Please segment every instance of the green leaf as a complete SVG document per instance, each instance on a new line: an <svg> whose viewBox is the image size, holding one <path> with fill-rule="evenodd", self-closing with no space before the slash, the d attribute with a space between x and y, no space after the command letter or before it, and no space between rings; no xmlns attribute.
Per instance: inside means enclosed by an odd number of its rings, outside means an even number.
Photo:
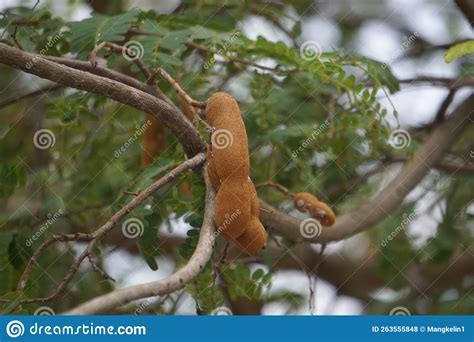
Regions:
<svg viewBox="0 0 474 342"><path fill-rule="evenodd" d="M136 7L119 15L109 17L103 15L95 14L90 18L85 19L79 22L73 22L71 25L72 38L71 36L71 51L78 54L79 58L86 58L88 55L99 42L115 42L123 40L125 34L129 29L131 24L135 22L136 18L140 11Z"/></svg>
<svg viewBox="0 0 474 342"><path fill-rule="evenodd" d="M468 40L470 41L463 42L455 45L449 48L444 57L445 62L448 63L458 59L474 53L474 40Z"/></svg>
<svg viewBox="0 0 474 342"><path fill-rule="evenodd" d="M366 59L367 61L368 71L374 80L379 82L380 84L385 86L389 89L390 93L394 93L400 89L399 81L393 74L391 70L387 65L371 59Z"/></svg>
<svg viewBox="0 0 474 342"><path fill-rule="evenodd" d="M154 271L158 270L158 265L155 258L161 254L158 248L159 241L158 234L158 226L149 226L147 221L142 218L140 220L144 225L143 233L137 240L137 245L140 252L144 258L150 268Z"/></svg>
<svg viewBox="0 0 474 342"><path fill-rule="evenodd" d="M299 37L301 34L301 21L298 20L292 28L291 31L291 36L294 37Z"/></svg>
<svg viewBox="0 0 474 342"><path fill-rule="evenodd" d="M20 188L26 184L26 170L23 164L13 165L8 164L0 165L0 197L11 195L15 190L16 188Z"/></svg>

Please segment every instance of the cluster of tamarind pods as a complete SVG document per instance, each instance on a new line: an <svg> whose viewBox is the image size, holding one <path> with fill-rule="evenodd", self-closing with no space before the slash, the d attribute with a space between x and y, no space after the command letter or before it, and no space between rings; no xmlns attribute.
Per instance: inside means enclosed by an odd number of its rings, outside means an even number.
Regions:
<svg viewBox="0 0 474 342"><path fill-rule="evenodd" d="M266 243L267 234L259 219L260 205L255 187L249 176L250 165L247 134L237 101L230 95L222 92L214 93L208 100L205 111L207 120L214 129L211 148L208 154L208 173L212 185L217 192L215 222L218 233L222 234L226 239L234 241L241 250L247 254L256 255ZM306 212L325 226L332 226L335 222L335 216L332 210L324 203L320 201L312 194L304 192L291 195L295 206L300 212ZM224 140L223 144L218 143L220 139Z"/></svg>

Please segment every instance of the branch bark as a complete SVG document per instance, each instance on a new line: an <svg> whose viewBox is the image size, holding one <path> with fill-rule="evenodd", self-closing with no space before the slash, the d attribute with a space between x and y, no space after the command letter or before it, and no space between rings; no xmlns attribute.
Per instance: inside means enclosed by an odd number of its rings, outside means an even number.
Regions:
<svg viewBox="0 0 474 342"><path fill-rule="evenodd" d="M105 295L97 297L65 313L67 315L88 315L102 313L130 302L136 300L149 297L162 295L171 293L183 288L188 283L194 279L202 270L210 259L215 239L214 231L215 197L215 192L209 182L205 170L204 175L206 186L206 204L203 223L201 228L199 240L195 251L187 264L169 277L164 279L119 289Z"/></svg>
<svg viewBox="0 0 474 342"><path fill-rule="evenodd" d="M414 189L427 173L440 160L444 153L455 140L466 126L474 121L474 95L470 95L446 120L435 127L426 141L419 149L413 158L405 164L400 173L386 188L365 204L354 210L339 217L335 225L327 229L322 229L322 233L311 238L304 238L300 232L302 221L279 211L266 203L262 202L262 210L259 217L267 230L273 231L286 237L292 241L299 242L306 240L315 243L325 243L342 240L365 230L381 221L398 207L409 192Z"/></svg>

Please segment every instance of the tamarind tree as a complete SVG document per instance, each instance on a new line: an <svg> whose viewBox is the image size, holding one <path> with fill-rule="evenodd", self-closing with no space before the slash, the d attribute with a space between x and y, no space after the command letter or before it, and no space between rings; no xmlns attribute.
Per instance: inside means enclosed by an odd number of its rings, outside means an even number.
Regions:
<svg viewBox="0 0 474 342"><path fill-rule="evenodd" d="M60 314L173 314L183 312L201 314L261 314L274 303L288 312L309 312L321 313L315 279L331 285L335 302L342 296L357 300L363 313L388 314L393 308L421 314L473 314L474 240L472 216L474 111L473 41L459 34L456 27L472 23L473 13L465 1L438 1L435 7L442 15L442 25L450 25L451 41L436 45L392 16L388 4L368 2L258 1L180 1L172 9L166 2L150 10L120 2L103 0L71 3L63 14L49 1L1 9L0 66L1 73L0 126L0 307L2 314L32 314L45 309ZM216 189L236 167L224 152L218 155L214 185L207 179L208 151L222 144L243 146L242 132L219 136L205 116L206 100L216 92L228 92L237 99L248 140L249 172L242 172L233 188L238 194L253 181L259 197L259 219L266 232L266 246L247 255L224 239L216 224ZM387 63L353 51L357 32L374 20L384 21L394 32L408 37ZM427 85L443 90L439 108L422 124L401 126L394 97ZM405 79L391 70L397 60L421 63L434 56L449 63L452 77L437 69ZM314 17L330 21L340 36L340 47L322 49L317 34L304 24ZM147 280L134 281L118 269L131 269L147 267ZM240 222L241 211L219 215L220 226ZM265 26L270 35L253 35L252 22ZM281 274L289 274L285 288L274 286ZM70 19L87 7L93 12L80 20ZM309 291L301 292L301 274L308 276ZM235 125L227 121L225 134ZM253 225L261 226L252 211ZM232 193L225 200L232 207Z"/></svg>

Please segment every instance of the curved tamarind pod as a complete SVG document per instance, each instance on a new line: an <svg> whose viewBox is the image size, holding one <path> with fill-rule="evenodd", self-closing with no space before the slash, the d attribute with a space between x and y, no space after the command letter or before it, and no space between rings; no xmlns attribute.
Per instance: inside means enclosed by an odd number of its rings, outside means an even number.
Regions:
<svg viewBox="0 0 474 342"><path fill-rule="evenodd" d="M323 202L319 201L317 197L307 192L301 192L296 194L295 194L293 199L295 207L301 212L306 212L312 217L316 219L324 226L331 226L336 222L336 217L332 209Z"/></svg>
<svg viewBox="0 0 474 342"><path fill-rule="evenodd" d="M206 106L206 118L215 130L212 135L212 150L208 154L208 172L212 186L217 190L215 223L218 232L223 234L226 238L234 241L242 251L250 255L254 255L266 244L266 232L259 219L260 205L255 188L248 176L249 172L249 159L247 135L238 104L234 98L228 94L220 92L212 95L208 100Z"/></svg>
<svg viewBox="0 0 474 342"><path fill-rule="evenodd" d="M143 148L141 161L143 166L146 167L150 166L152 163L154 158L159 155L161 151L165 149L167 145L166 136L166 128L155 115L145 113L145 123L151 122L145 127L143 135Z"/></svg>
<svg viewBox="0 0 474 342"><path fill-rule="evenodd" d="M208 100L206 106L206 117L210 124L216 129L212 135L212 147L213 157L216 165L215 169L219 177L222 181L229 176L247 178L249 171L249 162L248 143L246 131L241 115L239 107L235 99L231 95L221 92L212 95Z"/></svg>
<svg viewBox="0 0 474 342"><path fill-rule="evenodd" d="M260 208L260 204L255 187L252 181L249 178L248 183L248 187L251 194L251 216L248 225L243 234L236 239L234 241L242 251L251 256L256 255L263 247L266 243L267 238L267 234L265 229L261 223L259 219Z"/></svg>
<svg viewBox="0 0 474 342"><path fill-rule="evenodd" d="M216 199L216 206L215 223L218 232L222 233L227 239L234 239L242 235L247 227L251 214L251 198L249 190L239 178L228 178L223 181L218 189Z"/></svg>

